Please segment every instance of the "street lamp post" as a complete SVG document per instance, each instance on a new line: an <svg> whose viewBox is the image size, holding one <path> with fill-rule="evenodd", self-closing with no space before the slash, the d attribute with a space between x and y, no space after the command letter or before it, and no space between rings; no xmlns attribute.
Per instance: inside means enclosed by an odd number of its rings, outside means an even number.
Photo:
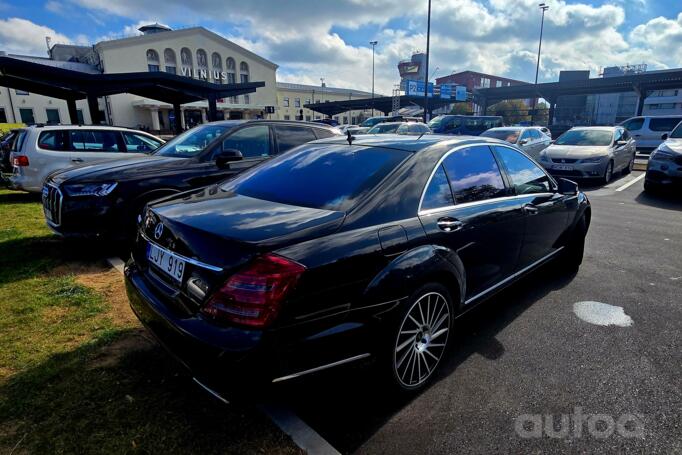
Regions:
<svg viewBox="0 0 682 455"><path fill-rule="evenodd" d="M431 8L431 0L428 0L427 30L427 40L426 53L425 68L424 99L424 123L428 123L428 100L429 62L430 40L430 30Z"/></svg>
<svg viewBox="0 0 682 455"><path fill-rule="evenodd" d="M370 41L369 43L372 47L372 92L371 99L372 97L371 106L371 112L372 118L374 115L374 105L375 73L375 47L378 43L378 41L374 40L376 41Z"/></svg>
<svg viewBox="0 0 682 455"><path fill-rule="evenodd" d="M544 24L544 19L545 11L549 9L549 6L544 3L540 3L539 6L542 12L541 23L540 36L538 49L538 53L536 65L535 82L536 90L537 92L537 87L539 71L540 58ZM533 111L535 111L537 102L537 93L533 100ZM534 123L534 121L531 122Z"/></svg>

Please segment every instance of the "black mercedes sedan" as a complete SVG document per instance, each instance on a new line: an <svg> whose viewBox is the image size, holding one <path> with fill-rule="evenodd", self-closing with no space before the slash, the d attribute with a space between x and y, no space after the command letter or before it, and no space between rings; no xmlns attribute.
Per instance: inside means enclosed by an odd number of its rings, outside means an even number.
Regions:
<svg viewBox="0 0 682 455"><path fill-rule="evenodd" d="M528 272L554 258L575 271L580 264L591 215L590 202L573 181L552 178L537 163L513 145L488 138L426 135L422 137L384 135L326 139L300 146L226 182L149 204L140 223L136 243L125 271L128 296L135 314L194 375L195 380L214 393L230 395L230 388L242 383L279 382L370 357L399 390L418 390L433 376L445 354L455 318Z"/></svg>
<svg viewBox="0 0 682 455"><path fill-rule="evenodd" d="M127 160L105 161L68 169L51 175L46 180L42 194L44 214L48 225L55 232L66 237L101 237L124 240L134 238L137 218L146 203L152 200L221 181L274 156L307 142L340 134L336 129L319 123L261 120L227 120L200 125L172 139L149 156Z"/></svg>

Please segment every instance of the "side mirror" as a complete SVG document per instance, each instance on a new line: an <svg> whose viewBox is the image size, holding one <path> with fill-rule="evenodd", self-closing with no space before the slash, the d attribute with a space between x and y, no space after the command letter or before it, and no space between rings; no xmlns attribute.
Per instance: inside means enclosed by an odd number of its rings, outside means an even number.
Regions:
<svg viewBox="0 0 682 455"><path fill-rule="evenodd" d="M628 142L624 140L620 140L615 143L619 146L622 146L627 145Z"/></svg>
<svg viewBox="0 0 682 455"><path fill-rule="evenodd" d="M570 180L562 178L558 178L558 192L565 195L577 195L578 191L578 184Z"/></svg>
<svg viewBox="0 0 682 455"><path fill-rule="evenodd" d="M665 133L661 136L661 139L665 141L666 140L668 139L668 135L669 134Z"/></svg>
<svg viewBox="0 0 682 455"><path fill-rule="evenodd" d="M529 139L522 139L519 141L519 145L526 145L529 141Z"/></svg>
<svg viewBox="0 0 682 455"><path fill-rule="evenodd" d="M215 157L216 165L219 167L225 167L229 163L234 161L238 161L244 159L242 154L239 150L233 149L224 149Z"/></svg>

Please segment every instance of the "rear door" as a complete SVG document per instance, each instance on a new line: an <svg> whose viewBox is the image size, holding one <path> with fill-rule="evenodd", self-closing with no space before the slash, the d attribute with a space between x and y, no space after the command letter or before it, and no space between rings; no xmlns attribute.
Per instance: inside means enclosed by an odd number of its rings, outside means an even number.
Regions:
<svg viewBox="0 0 682 455"><path fill-rule="evenodd" d="M569 213L565 202L566 196L558 193L554 182L545 172L542 168L518 151L506 146L494 146L495 153L505 172L516 196L516 201L520 206L525 221L523 245L518 265L518 270L527 267L558 250L560 238L569 223Z"/></svg>
<svg viewBox="0 0 682 455"><path fill-rule="evenodd" d="M648 128L643 129L643 137L642 146L653 148L658 147L663 141L663 135L665 134L669 135L670 133L681 120L682 122L682 117L678 116L674 117L668 116L670 117L648 117Z"/></svg>
<svg viewBox="0 0 682 455"><path fill-rule="evenodd" d="M71 166L70 155L68 149L68 138L66 132L62 130L45 130L35 129L32 134L37 134L37 140L35 135L32 136L31 141L35 141L35 150L28 140L32 133L26 132L26 139L23 145L22 152L28 156L29 162L29 166L18 168L23 175L30 180L30 185L36 188L40 188L48 175L54 171L63 169Z"/></svg>
<svg viewBox="0 0 682 455"><path fill-rule="evenodd" d="M81 128L69 130L70 158L72 165L75 165L97 161L111 159L121 159L142 156L141 152L128 153L120 132L116 130L94 129L90 130Z"/></svg>
<svg viewBox="0 0 682 455"><path fill-rule="evenodd" d="M419 214L420 219L432 243L444 246L457 253L464 265L466 273L466 300L470 301L511 274L515 269L523 240L524 222L520 203L510 195L510 189L506 186L498 164L490 148L486 144L460 148L450 152L435 170L423 196Z"/></svg>

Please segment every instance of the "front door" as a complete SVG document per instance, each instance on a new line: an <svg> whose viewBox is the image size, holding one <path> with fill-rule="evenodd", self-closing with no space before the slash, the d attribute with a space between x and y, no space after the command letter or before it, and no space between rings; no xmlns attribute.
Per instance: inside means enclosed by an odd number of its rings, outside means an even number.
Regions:
<svg viewBox="0 0 682 455"><path fill-rule="evenodd" d="M505 186L499 167L489 147L484 145L460 148L450 153L437 168L426 190L420 210L420 220L432 242L457 253L464 266L466 274L466 293L465 300L470 301L511 274L515 268L523 238L523 216L519 202L514 198L509 198L509 188Z"/></svg>
<svg viewBox="0 0 682 455"><path fill-rule="evenodd" d="M556 251L560 246L561 235L568 226L569 214L565 201L567 197L557 192L551 179L539 166L522 154L512 148L503 146L494 146L495 152L504 169L522 210L525 221L525 231L523 244L518 265L519 270L529 266Z"/></svg>

